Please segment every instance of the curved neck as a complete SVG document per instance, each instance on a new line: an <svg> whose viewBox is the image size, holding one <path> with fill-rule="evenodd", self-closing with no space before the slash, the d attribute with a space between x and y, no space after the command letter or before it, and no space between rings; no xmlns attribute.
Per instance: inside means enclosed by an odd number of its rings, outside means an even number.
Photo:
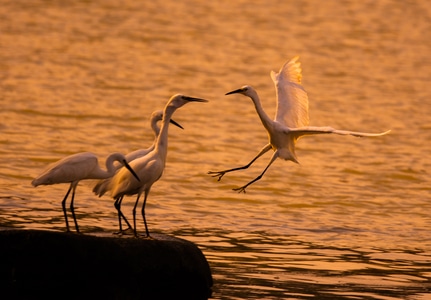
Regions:
<svg viewBox="0 0 431 300"><path fill-rule="evenodd" d="M264 127L268 129L268 128L273 121L269 117L264 111L260 101L259 97L255 91L254 93L249 96L252 100L254 104L256 111L258 114Z"/></svg>
<svg viewBox="0 0 431 300"><path fill-rule="evenodd" d="M107 157L105 165L106 165L106 171L104 171L106 174L106 178L108 178L114 175L117 169L114 165L114 161L117 161L121 163L121 165L125 164L122 162L126 159L125 158L122 154L118 153L114 153L110 155Z"/></svg>

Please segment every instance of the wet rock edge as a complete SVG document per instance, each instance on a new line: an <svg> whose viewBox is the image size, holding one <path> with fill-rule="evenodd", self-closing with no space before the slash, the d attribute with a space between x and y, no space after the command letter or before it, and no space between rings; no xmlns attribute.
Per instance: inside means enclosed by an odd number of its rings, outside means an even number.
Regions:
<svg viewBox="0 0 431 300"><path fill-rule="evenodd" d="M9 299L34 299L43 297L45 299L171 299L208 299L211 295L212 279L211 270L205 257L198 247L189 241L165 235L153 234L154 239L146 239L130 237L105 237L90 235L38 230L12 230L0 230L0 284L1 294Z"/></svg>

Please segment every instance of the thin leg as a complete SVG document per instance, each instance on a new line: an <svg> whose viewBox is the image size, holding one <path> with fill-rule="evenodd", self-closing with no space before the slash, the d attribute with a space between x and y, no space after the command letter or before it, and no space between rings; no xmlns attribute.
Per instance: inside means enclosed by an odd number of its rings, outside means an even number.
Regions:
<svg viewBox="0 0 431 300"><path fill-rule="evenodd" d="M70 229L68 223L68 219L67 215L66 206L65 208L66 201L72 188L73 183L72 182L63 200L62 201L62 207L64 215L66 226L66 231L69 232L70 232Z"/></svg>
<svg viewBox="0 0 431 300"><path fill-rule="evenodd" d="M274 153L268 165L267 166L260 175L245 185L239 188L234 188L233 190L240 192L238 193L244 192L242 193L246 193L246 188L253 183L261 179L265 173L272 163L276 160L278 156L278 152L274 152Z"/></svg>
<svg viewBox="0 0 431 300"><path fill-rule="evenodd" d="M145 226L146 233L146 237L150 237L150 236L146 220L145 211L145 209L147 198L149 191L150 190L146 191L145 190L144 201L142 208L142 214Z"/></svg>
<svg viewBox="0 0 431 300"><path fill-rule="evenodd" d="M134 207L132 213L133 211L133 222L134 235L137 236L136 223L136 208L139 201L140 195L140 193L139 193L136 200Z"/></svg>
<svg viewBox="0 0 431 300"><path fill-rule="evenodd" d="M115 198L114 207L116 208L118 217L119 227L119 232L117 233L121 233L122 231L121 212L120 214L121 210L120 212L121 202L122 196L121 196L116 199Z"/></svg>
<svg viewBox="0 0 431 300"><path fill-rule="evenodd" d="M121 219L122 217L128 226L128 229L132 227L125 216L124 215L121 210L121 206L122 202L124 196L120 196L122 197L117 198L115 202L114 201L114 206L117 210L118 217L119 223L119 234L123 233L122 227L122 223Z"/></svg>
<svg viewBox="0 0 431 300"><path fill-rule="evenodd" d="M75 193L77 185L77 183L73 186L72 191L72 196L70 206L70 208L74 222L75 226L77 232L80 233L76 217L74 207L74 201Z"/></svg>
<svg viewBox="0 0 431 300"><path fill-rule="evenodd" d="M121 207L122 201L124 197L123 195L119 200L118 205L119 213L120 215L124 220L128 226L128 228L132 228L132 227L127 219L123 213L122 214Z"/></svg>
<svg viewBox="0 0 431 300"><path fill-rule="evenodd" d="M229 172L245 169L249 168L257 159L268 151L272 148L270 144L267 144L266 146L262 148L255 158L252 159L247 165L240 167L229 169L221 171L210 171L207 173L213 176L211 177L218 177L218 181L220 181L225 174Z"/></svg>

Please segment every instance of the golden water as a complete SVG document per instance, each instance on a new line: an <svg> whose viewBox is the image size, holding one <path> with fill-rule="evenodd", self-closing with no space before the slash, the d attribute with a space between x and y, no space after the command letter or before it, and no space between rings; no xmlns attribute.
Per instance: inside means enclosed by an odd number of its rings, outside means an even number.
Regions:
<svg viewBox="0 0 431 300"><path fill-rule="evenodd" d="M152 111L162 109L171 95L178 93L209 99L209 103L191 103L178 110L173 117L186 129L170 128L168 161L163 178L153 186L147 205L147 214L150 230L185 238L194 242L202 249L210 263L215 281L213 297L217 299L311 299L429 299L431 288L430 148L431 132L431 58L431 7L427 1L320 1L314 0L292 1L9 1L1 0L0 12L0 227L65 230L60 203L67 189L66 184L33 188L30 183L48 164L72 153L91 150L103 159L112 151L124 152L149 147L153 140L148 120ZM299 141L297 153L301 164L277 160L262 179L250 186L245 195L230 190L255 178L269 162L270 154L263 156L248 170L228 174L219 182L205 173L246 164L267 142L266 134L250 100L240 95L223 96L227 92L248 83L256 88L269 115L275 114L274 88L268 73L295 55L300 55L304 85L309 94L311 125L378 133L391 128L391 134L383 137L362 139L342 136L307 137ZM90 234L108 233L117 230L115 211L110 197L96 198L91 192L94 181L80 183L75 204L82 232ZM122 205L129 217L135 199L126 199Z"/></svg>

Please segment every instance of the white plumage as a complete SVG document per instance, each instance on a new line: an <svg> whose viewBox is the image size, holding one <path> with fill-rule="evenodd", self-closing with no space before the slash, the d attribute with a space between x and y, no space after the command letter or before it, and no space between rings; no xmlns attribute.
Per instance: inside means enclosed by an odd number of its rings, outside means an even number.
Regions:
<svg viewBox="0 0 431 300"><path fill-rule="evenodd" d="M74 210L74 199L76 187L81 180L90 179L102 179L111 177L115 172L114 161L117 161L126 166L127 170L134 176L136 175L127 163L124 156L119 153L111 153L106 160L106 170L101 169L98 163L98 159L95 154L88 152L83 152L81 153L73 154L58 161L50 166L40 175L32 181L32 185L36 187L40 185L49 185L63 183L70 183L70 186L62 202L62 206L66 224L67 231L70 231L65 207L66 201L71 190L72 190L72 198L70 204L70 208L77 232L79 232L79 229Z"/></svg>
<svg viewBox="0 0 431 300"><path fill-rule="evenodd" d="M160 128L157 123L163 119L163 111L159 110L152 113L150 119L150 126L154 134L155 139L152 145L145 149L139 149L126 154L125 158L128 163L134 160L144 156L150 152L154 150L156 141L160 131ZM122 217L130 229L131 226L127 219L121 211L121 206L124 196L115 199L114 206L117 211L119 223L119 233L123 233L121 217ZM106 193L109 188L112 177L105 179L98 182L93 189L93 192L97 194L100 197ZM171 118L169 122L182 129L184 128L172 119ZM116 170L119 170L123 165L118 163L115 167Z"/></svg>
<svg viewBox="0 0 431 300"><path fill-rule="evenodd" d="M276 91L277 105L275 120L270 119L263 109L257 93L251 86L246 86L228 93L226 95L238 93L250 97L254 104L259 117L269 136L269 143L263 147L251 162L244 166L220 171L210 171L209 173L214 177L218 177L219 182L226 173L248 168L252 163L269 150L273 148L274 152L267 166L259 176L245 185L234 190L241 192L245 192L247 187L261 178L273 162L279 158L299 163L295 152L295 145L297 140L304 135L319 134L329 134L350 135L358 137L372 137L384 135L390 132L390 130L385 132L376 134L372 133L358 132L343 130L338 130L331 127L323 127L309 126L308 99L307 93L301 84L302 76L301 66L297 56L284 64L278 73L271 71L271 78L273 79Z"/></svg>
<svg viewBox="0 0 431 300"><path fill-rule="evenodd" d="M174 95L167 103L163 111L163 117L160 132L156 139L155 148L144 156L136 159L130 162L130 166L137 172L140 182L132 177L122 168L113 176L106 191L110 191L111 196L115 199L128 195L138 195L133 210L134 233L137 235L136 224L136 208L142 193L144 193L144 202L142 206L142 214L146 231L146 236L150 237L145 215L145 207L148 195L153 184L162 176L165 166L168 147L168 128L171 117L176 110L187 103L192 102L207 102L207 100L181 95Z"/></svg>

